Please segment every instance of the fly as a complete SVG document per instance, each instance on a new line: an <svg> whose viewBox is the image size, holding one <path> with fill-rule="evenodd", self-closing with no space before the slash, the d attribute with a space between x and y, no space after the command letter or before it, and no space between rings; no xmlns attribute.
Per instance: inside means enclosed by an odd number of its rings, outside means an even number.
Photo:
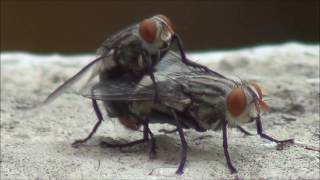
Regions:
<svg viewBox="0 0 320 180"><path fill-rule="evenodd" d="M261 137L279 144L294 143L293 139L283 140L278 140L271 137L263 132L261 120L261 112L267 110L268 106L263 99L261 88L256 83L238 82L218 74L214 74L188 67L181 62L179 56L173 52L169 52L163 59L161 63L156 67L155 77L159 88L159 101L153 102L154 92L152 88L152 84L148 78L144 78L136 85L124 81L118 82L99 83L89 88L90 92L83 92L83 95L92 99L108 101L121 102L126 115L119 118L120 122L124 121L124 125L129 128L136 129L143 125L143 139L125 144L111 144L107 142L102 142L102 145L109 147L120 147L129 146L148 141L150 136L152 144L150 154L153 158L156 153L156 147L155 140L149 127L149 123L166 123L174 125L180 137L182 147L180 164L176 172L178 174L182 174L187 157L187 142L184 136L183 129L193 129L197 131L202 132L209 130L218 130L222 129L224 154L227 162L228 167L232 173L238 172L231 161L228 150L227 131L227 127L235 127L247 134L251 134L241 127L241 125L255 121L256 123L257 132Z"/></svg>
<svg viewBox="0 0 320 180"><path fill-rule="evenodd" d="M177 33L174 32L172 24L168 17L161 15L155 15L125 29L113 35L105 40L97 51L98 58L97 58L87 65L76 74L55 90L46 98L43 104L48 104L59 96L68 88L81 82L85 84L90 83L95 77L99 77L99 82L107 82L110 80L116 80L123 79L134 82L139 82L144 75L147 75L151 78L154 90L154 100L158 100L158 90L154 75L154 68L158 63L166 54L171 48L175 41L181 55L181 61L185 64L189 66L201 69L205 71L215 73L208 68L187 59L180 39ZM122 112L121 108L122 104L120 103L104 101L104 105L110 117L116 117L121 116ZM99 123L102 119L102 115L98 111L98 105L95 99L92 100L92 105L96 113ZM87 141L93 134L89 134L87 138L74 142L73 145L77 146Z"/></svg>

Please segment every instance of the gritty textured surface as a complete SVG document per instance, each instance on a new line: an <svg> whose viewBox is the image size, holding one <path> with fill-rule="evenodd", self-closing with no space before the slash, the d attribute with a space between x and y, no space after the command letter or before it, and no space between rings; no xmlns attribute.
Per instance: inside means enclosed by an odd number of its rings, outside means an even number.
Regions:
<svg viewBox="0 0 320 180"><path fill-rule="evenodd" d="M76 139L85 137L92 128L96 118L89 100L71 93L66 93L49 105L38 109L26 110L25 108L43 100L51 91L85 65L93 56L66 57L62 56L35 56L16 53L17 54L1 54L1 179L140 179L144 178L153 179L202 179L241 178L296 178L319 179L319 151L309 150L297 145L286 147L282 151L276 150L275 144L262 139L257 136L245 136L235 129L229 129L229 151L233 163L238 170L238 174L230 174L223 153L221 131L200 133L190 130L185 130L186 138L189 144L188 157L184 174L180 177L174 174L179 162L180 152L180 141L177 134L166 135L158 132L161 127L174 128L167 125L151 125L151 129L155 133L158 155L156 160L149 160L148 156L149 148L148 143L128 148L117 149L103 148L98 145L100 141L107 138L118 141L127 141L138 139L142 136L140 132L133 132L125 129L114 120L110 121L107 117L93 139L85 145L78 148L72 148L70 144ZM319 46L290 43L276 46L266 46L235 51L192 54L195 59L201 59L200 63L207 64L213 69L228 76L245 80L255 80L264 86L269 97L270 112L262 116L264 129L270 135L279 139L293 138L298 142L309 146L315 149L319 148ZM255 124L249 124L244 127L255 134Z"/></svg>

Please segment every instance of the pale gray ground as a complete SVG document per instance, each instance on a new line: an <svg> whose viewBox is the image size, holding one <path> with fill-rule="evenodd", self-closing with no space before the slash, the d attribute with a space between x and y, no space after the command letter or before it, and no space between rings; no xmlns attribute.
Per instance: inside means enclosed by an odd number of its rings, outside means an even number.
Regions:
<svg viewBox="0 0 320 180"><path fill-rule="evenodd" d="M148 160L149 145L141 145L130 148L116 149L107 149L99 147L99 143L102 138L111 137L115 140L131 140L140 138L142 134L124 129L117 122L106 119L94 137L88 144L77 149L70 147L72 142L87 135L96 121L96 117L94 113L89 100L71 93L66 93L50 105L40 109L26 110L24 108L41 101L56 87L76 72L86 63L83 56L80 65L75 57L52 56L46 57L1 54L1 179L140 179L144 178L153 179L210 179L233 178L237 176L241 178L296 178L319 179L319 152L301 147L296 145L288 147L281 151L277 150L274 144L255 136L245 136L235 129L229 129L229 150L233 164L237 167L239 173L231 175L227 167L222 146L222 133L210 131L205 133L200 133L190 130L185 131L186 137L189 144L188 159L184 173L181 177L174 174L179 162L180 152L180 141L177 134L165 135L157 131L164 126L154 125L150 126L156 135L158 158L154 160ZM245 80L256 80L264 86L269 96L268 103L272 109L263 117L263 123L265 131L272 136L280 139L293 138L297 141L315 148L319 148L319 45L304 45L291 43L277 46L252 48L235 51L209 53L194 55L196 59L201 58L203 63L228 76ZM255 134L255 127L253 123L244 127Z"/></svg>

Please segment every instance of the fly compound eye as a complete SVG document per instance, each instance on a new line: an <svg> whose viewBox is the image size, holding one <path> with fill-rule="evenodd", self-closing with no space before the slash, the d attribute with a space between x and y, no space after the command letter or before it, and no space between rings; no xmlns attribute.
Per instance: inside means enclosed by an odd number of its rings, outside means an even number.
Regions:
<svg viewBox="0 0 320 180"><path fill-rule="evenodd" d="M227 97L227 108L230 113L234 116L238 116L245 110L246 106L246 97L244 92L242 88L234 88Z"/></svg>
<svg viewBox="0 0 320 180"><path fill-rule="evenodd" d="M147 19L143 21L139 24L139 33L140 35L143 39L144 40L149 43L153 43L154 42L156 38L157 28L156 24L153 20L149 19Z"/></svg>

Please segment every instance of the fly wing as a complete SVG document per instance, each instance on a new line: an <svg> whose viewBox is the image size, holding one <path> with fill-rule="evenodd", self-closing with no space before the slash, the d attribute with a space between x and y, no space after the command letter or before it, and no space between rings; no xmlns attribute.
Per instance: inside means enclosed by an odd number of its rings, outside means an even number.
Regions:
<svg viewBox="0 0 320 180"><path fill-rule="evenodd" d="M77 73L72 77L65 82L56 89L44 100L40 106L43 105L45 105L51 102L61 95L62 93L72 86L81 81L85 81L86 82L82 84L86 84L87 83L95 77L97 76L97 75L101 70L101 68L105 68L107 66L105 62L108 62L112 56L112 52L111 52L106 56L101 56L91 62L83 68Z"/></svg>
<svg viewBox="0 0 320 180"><path fill-rule="evenodd" d="M85 97L98 100L113 101L139 101L154 100L156 95L155 92L155 88L153 83L148 75L145 75L139 83L134 83L126 78L109 80L104 80L104 82L94 83L89 84L79 93ZM208 72L195 68L185 65L182 61L180 55L172 51L169 51L156 66L154 74L156 82L156 86L159 100L174 101L179 101L187 98L182 89L181 89L184 83L181 79L181 77L193 75L198 74L208 74Z"/></svg>
<svg viewBox="0 0 320 180"><path fill-rule="evenodd" d="M119 46L123 46L127 43L130 43L133 39L137 39L136 33L138 25L133 25L113 35L105 40L97 51L97 55L99 55L99 57L87 65L76 74L65 82L65 83L61 85L48 96L41 105L45 105L51 102L61 95L65 90L76 84L81 81L86 81L80 84L87 84L103 70L111 67L109 66L114 66L114 63L112 59L113 49L115 49Z"/></svg>
<svg viewBox="0 0 320 180"><path fill-rule="evenodd" d="M155 70L157 73L166 74L172 73L175 72L185 72L200 71L196 69L183 63L180 55L179 55L173 51L168 51L168 53L162 58L160 62L156 65Z"/></svg>
<svg viewBox="0 0 320 180"><path fill-rule="evenodd" d="M143 101L154 100L156 95L154 85L148 74L142 78L141 82L135 83L129 80L129 78L120 78L109 80L104 80L103 82L87 84L80 92L79 94L85 97L92 99L108 101ZM173 72L179 71L185 71L188 67L181 62L180 56L170 50L169 53L167 53L156 67L156 72L154 73L156 81L156 86L159 100L170 100L174 101L183 99L187 98L183 94L181 87L178 82L171 80L167 75Z"/></svg>
<svg viewBox="0 0 320 180"><path fill-rule="evenodd" d="M110 80L102 82L92 84L85 87L80 93L83 96L92 99L107 101L150 101L154 100L156 95L155 92L155 88L151 80L147 81L142 81L138 83L129 82L128 80L124 79L118 79L116 80ZM158 95L158 99L161 100L178 101L186 98L182 93L182 91L178 88L182 88L175 82L168 79L164 81L157 81L156 83Z"/></svg>
<svg viewBox="0 0 320 180"><path fill-rule="evenodd" d="M173 76L177 75L181 76L196 75L206 75L218 77L222 78L226 78L226 77L219 73L212 70L208 71L191 66L185 64L182 59L181 56L173 51L169 51L166 55L159 63L156 67L156 72L163 74L165 74L173 77ZM197 63L193 61L194 64L199 64Z"/></svg>

